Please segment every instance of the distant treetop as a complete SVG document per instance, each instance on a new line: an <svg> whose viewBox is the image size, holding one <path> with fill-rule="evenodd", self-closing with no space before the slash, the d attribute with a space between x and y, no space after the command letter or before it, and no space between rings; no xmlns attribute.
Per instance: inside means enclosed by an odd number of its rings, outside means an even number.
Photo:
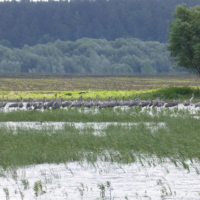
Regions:
<svg viewBox="0 0 200 200"><path fill-rule="evenodd" d="M55 43L40 44L31 47L26 45L21 49L15 48L11 49L4 46L0 45L0 73L18 73L22 72L35 73L61 73L106 74L129 74L140 73L145 74L168 73L175 72L172 68L173 63L169 61L169 52L166 51L166 44L150 41L144 42L138 39L132 38L125 39L123 38L116 39L115 41L110 41L103 39L94 39L83 38L74 42L57 40Z"/></svg>
<svg viewBox="0 0 200 200"><path fill-rule="evenodd" d="M195 6L199 4L199 0L145 0L99 0L91 1L73 0L69 2L67 1L51 1L45 2L43 1L31 2L27 0L23 0L20 2L12 0L14 1L8 2L9 1L0 2L0 43L5 46L22 48L26 44L31 46L33 45L56 41L57 39L75 41L78 39L83 38L106 39L110 41L119 38L138 38L144 41L152 41L167 42L167 21L172 19L171 13L174 12L176 5L186 3L187 7Z"/></svg>

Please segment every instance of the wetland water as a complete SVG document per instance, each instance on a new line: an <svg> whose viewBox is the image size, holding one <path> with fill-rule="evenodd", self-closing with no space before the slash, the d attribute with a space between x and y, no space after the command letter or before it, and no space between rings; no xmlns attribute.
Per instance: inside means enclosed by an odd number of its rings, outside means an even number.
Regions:
<svg viewBox="0 0 200 200"><path fill-rule="evenodd" d="M23 192L24 199L40 199L44 200L67 199L84 199L93 200L100 199L100 190L97 184L104 184L108 181L110 182L113 189L111 192L112 199L125 199L126 195L128 199L151 199L155 200L164 199L185 199L189 200L193 199L200 200L200 176L198 175L199 163L193 164L189 162L190 171L184 169L181 165L176 167L168 161L159 162L154 165L154 161L150 161L150 163L146 162L143 166L140 162L136 162L129 165L113 164L98 161L93 164L97 167L87 165L86 163L70 162L66 164L43 164L31 166L16 169L14 174L12 171L5 177L0 177L0 199L4 200L6 197L3 187L9 189L9 200L21 200L19 189ZM95 134L103 133L107 126L112 125L116 125L133 126L141 123L130 123L102 122L96 123L56 122L1 122L0 125L12 129L15 134L18 129L49 129L62 130L65 125L71 125L78 129L93 128ZM35 198L34 187L34 183L41 180L45 193ZM148 127L151 132L160 127L167 126L165 123L143 123ZM20 179L26 179L29 181L30 185L29 189L24 190ZM107 189L105 193L108 200L111 195ZM17 175L17 179L13 179L13 174ZM180 109L184 107L179 104ZM190 108L194 111L194 106ZM99 111L96 108L94 112Z"/></svg>
<svg viewBox="0 0 200 200"><path fill-rule="evenodd" d="M14 134L17 133L18 128L23 129L34 129L39 130L46 129L60 130L64 129L65 125L69 126L73 126L77 129L85 129L90 128L94 129L93 135L94 134L95 135L102 134L104 130L105 129L110 125L115 125L115 126L119 125L126 126L136 126L142 123L129 123L109 122L90 122L86 123L78 122L0 122L0 127L5 127L11 129L12 129ZM154 132L156 130L161 127L166 126L166 124L162 122L160 123L144 123L145 126L149 128L150 132Z"/></svg>
<svg viewBox="0 0 200 200"><path fill-rule="evenodd" d="M111 183L112 189L111 191L112 199L126 199L125 197L131 200L138 199L146 200L147 199L157 200L164 199L182 199L189 200L193 199L200 200L200 176L198 175L199 163L192 163L188 161L190 171L186 170L180 163L177 167L166 159L162 163L155 158L150 158L148 163L148 157L146 162L142 163L138 161L134 163L127 165L97 161L93 166L86 163L71 162L56 164L42 164L24 167L25 168L17 168L14 171L10 170L6 177L0 177L0 199L6 200L6 195L2 188L7 188L9 191L10 200L21 200L19 189L23 192L24 198L30 200L36 199L47 200L62 200L66 199L75 200L95 200L100 199L100 190L97 184L106 184L107 180ZM38 129L51 127L57 130L63 128L65 124L72 125L79 129L94 127L94 132L102 131L110 124L119 125L137 125L137 123L75 123L53 122L45 122L41 125L36 122L6 122L0 124L15 129L16 127ZM35 196L34 185L37 181L41 181L45 193L36 197ZM22 178L28 180L30 185L28 189L24 190L24 187L21 182ZM104 192L108 200L110 196L110 193L108 189ZM146 123L146 126L152 129L152 123ZM157 127L165 126L165 123L158 123ZM14 172L17 179L13 178Z"/></svg>
<svg viewBox="0 0 200 200"><path fill-rule="evenodd" d="M158 111L157 112L164 110L172 110L176 109L181 110L185 110L189 111L190 114L193 114L198 113L200 108L195 108L195 106L194 105L186 107L182 104L179 104L178 107L170 108L154 108ZM92 113L96 114L100 113L100 109L96 107L97 108L90 108L92 109L87 108L60 108L60 110L66 110L66 115L68 110L68 109L72 110L77 109L78 112L87 114L88 113ZM0 112L5 113L14 111L19 110L26 110L26 103L28 102L25 102L23 108L20 109L16 108L9 108L10 103L8 103L4 109L0 110ZM144 107L140 110L143 112L146 111L151 115L153 115L153 109L148 107L149 108ZM131 109L127 106L122 106L124 107L114 107L113 110L116 111L118 109L124 110L128 110ZM33 110L27 110L27 112L31 112ZM39 110L39 111L43 112L44 111L43 109ZM170 115L173 115L174 117L175 113L174 113ZM135 106L134 108L136 108Z"/></svg>
<svg viewBox="0 0 200 200"><path fill-rule="evenodd" d="M19 194L15 194L15 190L19 188L23 191L24 197L24 199L60 200L68 199L75 200L82 199L87 200L85 199L91 200L100 199L100 191L97 184L105 184L108 180L111 184L112 189L111 191L112 199L125 199L126 195L130 200L137 199L150 199L154 200L167 199L180 199L189 200L193 199L200 200L200 191L199 187L200 183L200 176L196 174L196 172L192 166L190 170L190 173L182 168L177 167L167 162L161 165L153 166L143 166L137 162L130 165L123 165L113 164L111 167L109 163L103 163L97 162L98 167L96 168L84 164L81 167L78 163L75 162L66 164L43 164L17 169L18 181L13 180L10 175L6 178L0 178L0 188L8 188L10 193L10 200L20 200L21 198ZM35 182L41 180L43 184L43 187L46 192L45 194L41 195L36 198L33 189ZM24 190L20 180L25 179L29 181L30 185L29 189ZM6 199L4 192L0 189L0 200ZM110 192L106 189L106 199L110 198ZM81 182L84 186L84 189L82 197L79 189L83 189Z"/></svg>

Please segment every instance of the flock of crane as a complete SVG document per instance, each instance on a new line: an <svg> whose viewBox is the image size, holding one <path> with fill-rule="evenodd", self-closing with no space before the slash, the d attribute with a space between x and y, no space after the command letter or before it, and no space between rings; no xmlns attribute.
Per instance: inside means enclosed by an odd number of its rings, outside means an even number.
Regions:
<svg viewBox="0 0 200 200"><path fill-rule="evenodd" d="M124 97L121 101L116 98L112 101L112 97L109 97L107 101L102 101L98 100L98 94L95 101L90 98L87 98L86 102L82 99L82 95L78 100L74 100L71 97L71 101L64 101L63 103L63 98L59 96L59 99L52 99L51 101L47 102L45 97L40 101L34 100L30 98L29 97L29 101L25 104L22 98L15 103L8 103L8 97L6 102L3 102L5 101L0 102L0 108L3 109L5 108L7 104L8 104L8 108L18 108L35 109L33 110L40 109L38 110L50 108L55 109L56 109L68 107L85 107L89 108L94 107L99 107L100 109L104 108L121 106L136 107L153 107L151 108L160 107L166 107L164 108L177 106L180 102L180 95L178 95L178 100L175 99L171 102L166 102L164 97L160 98L160 92L159 94L158 92L156 100L151 100L151 95L149 95L149 99L147 100L141 100L139 95L137 99L135 96L134 100L131 100L130 97L125 100ZM192 98L188 101L184 101L183 104L185 106L191 106L194 98L194 94L192 94ZM196 104L195 103L195 108L200 106L200 102Z"/></svg>

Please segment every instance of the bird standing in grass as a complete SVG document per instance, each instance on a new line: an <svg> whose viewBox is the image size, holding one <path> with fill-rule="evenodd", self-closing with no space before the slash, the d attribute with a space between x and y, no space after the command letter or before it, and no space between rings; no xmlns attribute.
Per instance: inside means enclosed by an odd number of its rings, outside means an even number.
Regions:
<svg viewBox="0 0 200 200"><path fill-rule="evenodd" d="M23 106L23 100L21 96L21 99L18 105L18 108L23 108L24 104Z"/></svg>
<svg viewBox="0 0 200 200"><path fill-rule="evenodd" d="M175 101L175 97L174 96L174 101L172 102L170 102L164 105L166 106L163 107L173 107L178 106L178 105L180 102L180 95L177 96L179 97L178 101Z"/></svg>
<svg viewBox="0 0 200 200"><path fill-rule="evenodd" d="M19 99L17 99L16 103L13 103L9 105L9 108L17 108L19 103Z"/></svg>
<svg viewBox="0 0 200 200"><path fill-rule="evenodd" d="M26 105L26 109L33 109L31 108L33 104L34 103L30 101L33 99L29 98L29 101Z"/></svg>
<svg viewBox="0 0 200 200"><path fill-rule="evenodd" d="M194 98L194 94L193 92L192 97L189 101L184 101L183 105L186 106L190 106L191 105Z"/></svg>
<svg viewBox="0 0 200 200"><path fill-rule="evenodd" d="M7 106L8 101L8 97L7 96L7 101L6 102L2 102L0 105L1 110L2 109L5 108L6 104Z"/></svg>

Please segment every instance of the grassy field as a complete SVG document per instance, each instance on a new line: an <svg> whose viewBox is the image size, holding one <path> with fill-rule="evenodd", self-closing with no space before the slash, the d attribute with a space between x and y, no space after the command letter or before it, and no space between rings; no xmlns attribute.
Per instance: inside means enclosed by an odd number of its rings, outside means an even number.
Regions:
<svg viewBox="0 0 200 200"><path fill-rule="evenodd" d="M26 100L27 102L29 98L40 100L42 100L45 96L47 100L51 100L53 98L59 98L60 95L63 99L63 101L67 100L71 100L72 96L74 100L77 100L81 95L84 101L85 100L89 97L96 101L96 99L97 94L99 100L107 100L109 96L110 97L114 100L116 96L118 100L122 100L124 98L123 97L132 99L132 100L140 94L141 94L141 98L142 100L146 100L149 98L149 94L151 94L151 99L155 99L158 92L165 96L166 100L173 99L174 97L177 99L179 94L181 100L189 100L191 97L193 92L195 97L193 102L196 102L200 100L200 88L198 87L185 87L183 86L179 87L167 87L155 89L147 90L142 90L136 91L138 90L126 91L128 90L110 91L106 90L100 91L93 91L89 90L81 91L75 90L77 91L37 91L21 92L23 91L14 92L4 91L0 97L0 99L5 99L8 97L9 101L16 101L16 99L23 98L25 102Z"/></svg>
<svg viewBox="0 0 200 200"><path fill-rule="evenodd" d="M93 128L77 129L72 125L66 125L63 130L46 129L40 130L19 128L14 135L12 130L5 127L0 127L0 165L6 168L12 166L24 166L33 164L48 163L59 163L71 161L84 161L85 159L91 164L96 162L99 157L103 161L122 163L131 163L136 161L136 158L143 162L147 159L156 156L163 163L165 158L169 158L175 165L178 163L182 163L184 168L188 168L187 164L185 163L187 159L199 161L200 157L199 142L200 142L199 127L199 120L194 118L187 112L183 112L175 110L168 114L163 112L157 113L155 112L152 116L147 113L142 113L137 109L133 114L135 120L131 121L139 121L138 125L127 126L117 125L118 126L110 125L98 135L93 134L94 130ZM166 122L166 127L160 127L151 132L147 126L142 122L153 121L156 120ZM177 117L170 115L173 113L177 113Z"/></svg>
<svg viewBox="0 0 200 200"><path fill-rule="evenodd" d="M142 75L128 76L73 76L66 75L60 76L28 75L14 76L8 75L10 76L2 76L0 79L0 89L1 93L0 98L4 95L5 99L8 95L9 100L15 100L18 98L22 97L26 100L29 98L33 98L42 99L44 96L48 99L61 96L65 99L71 99L73 96L76 100L81 94L85 100L88 97L96 98L98 94L100 99L106 99L110 96L122 98L123 96L127 97L130 96L133 98L140 93L143 94L142 98L147 98L150 92L154 98L157 92L161 92L168 100L179 94L184 95L180 97L183 99L190 97L191 93L195 92L195 97L200 97L199 89L198 88L200 84L200 80L197 76L191 75L168 75L146 76ZM166 87L168 90L167 92Z"/></svg>
<svg viewBox="0 0 200 200"><path fill-rule="evenodd" d="M73 91L77 90L80 91L91 90L95 91L102 90L114 91L123 90L130 91L135 90L139 91L140 90L145 90L156 89L166 87L183 86L187 87L194 86L200 86L200 80L198 76L192 75L146 75L118 76L68 76L60 75L56 76L28 75L20 76L16 76L4 76L0 78L0 91L22 91L26 92L31 91Z"/></svg>

